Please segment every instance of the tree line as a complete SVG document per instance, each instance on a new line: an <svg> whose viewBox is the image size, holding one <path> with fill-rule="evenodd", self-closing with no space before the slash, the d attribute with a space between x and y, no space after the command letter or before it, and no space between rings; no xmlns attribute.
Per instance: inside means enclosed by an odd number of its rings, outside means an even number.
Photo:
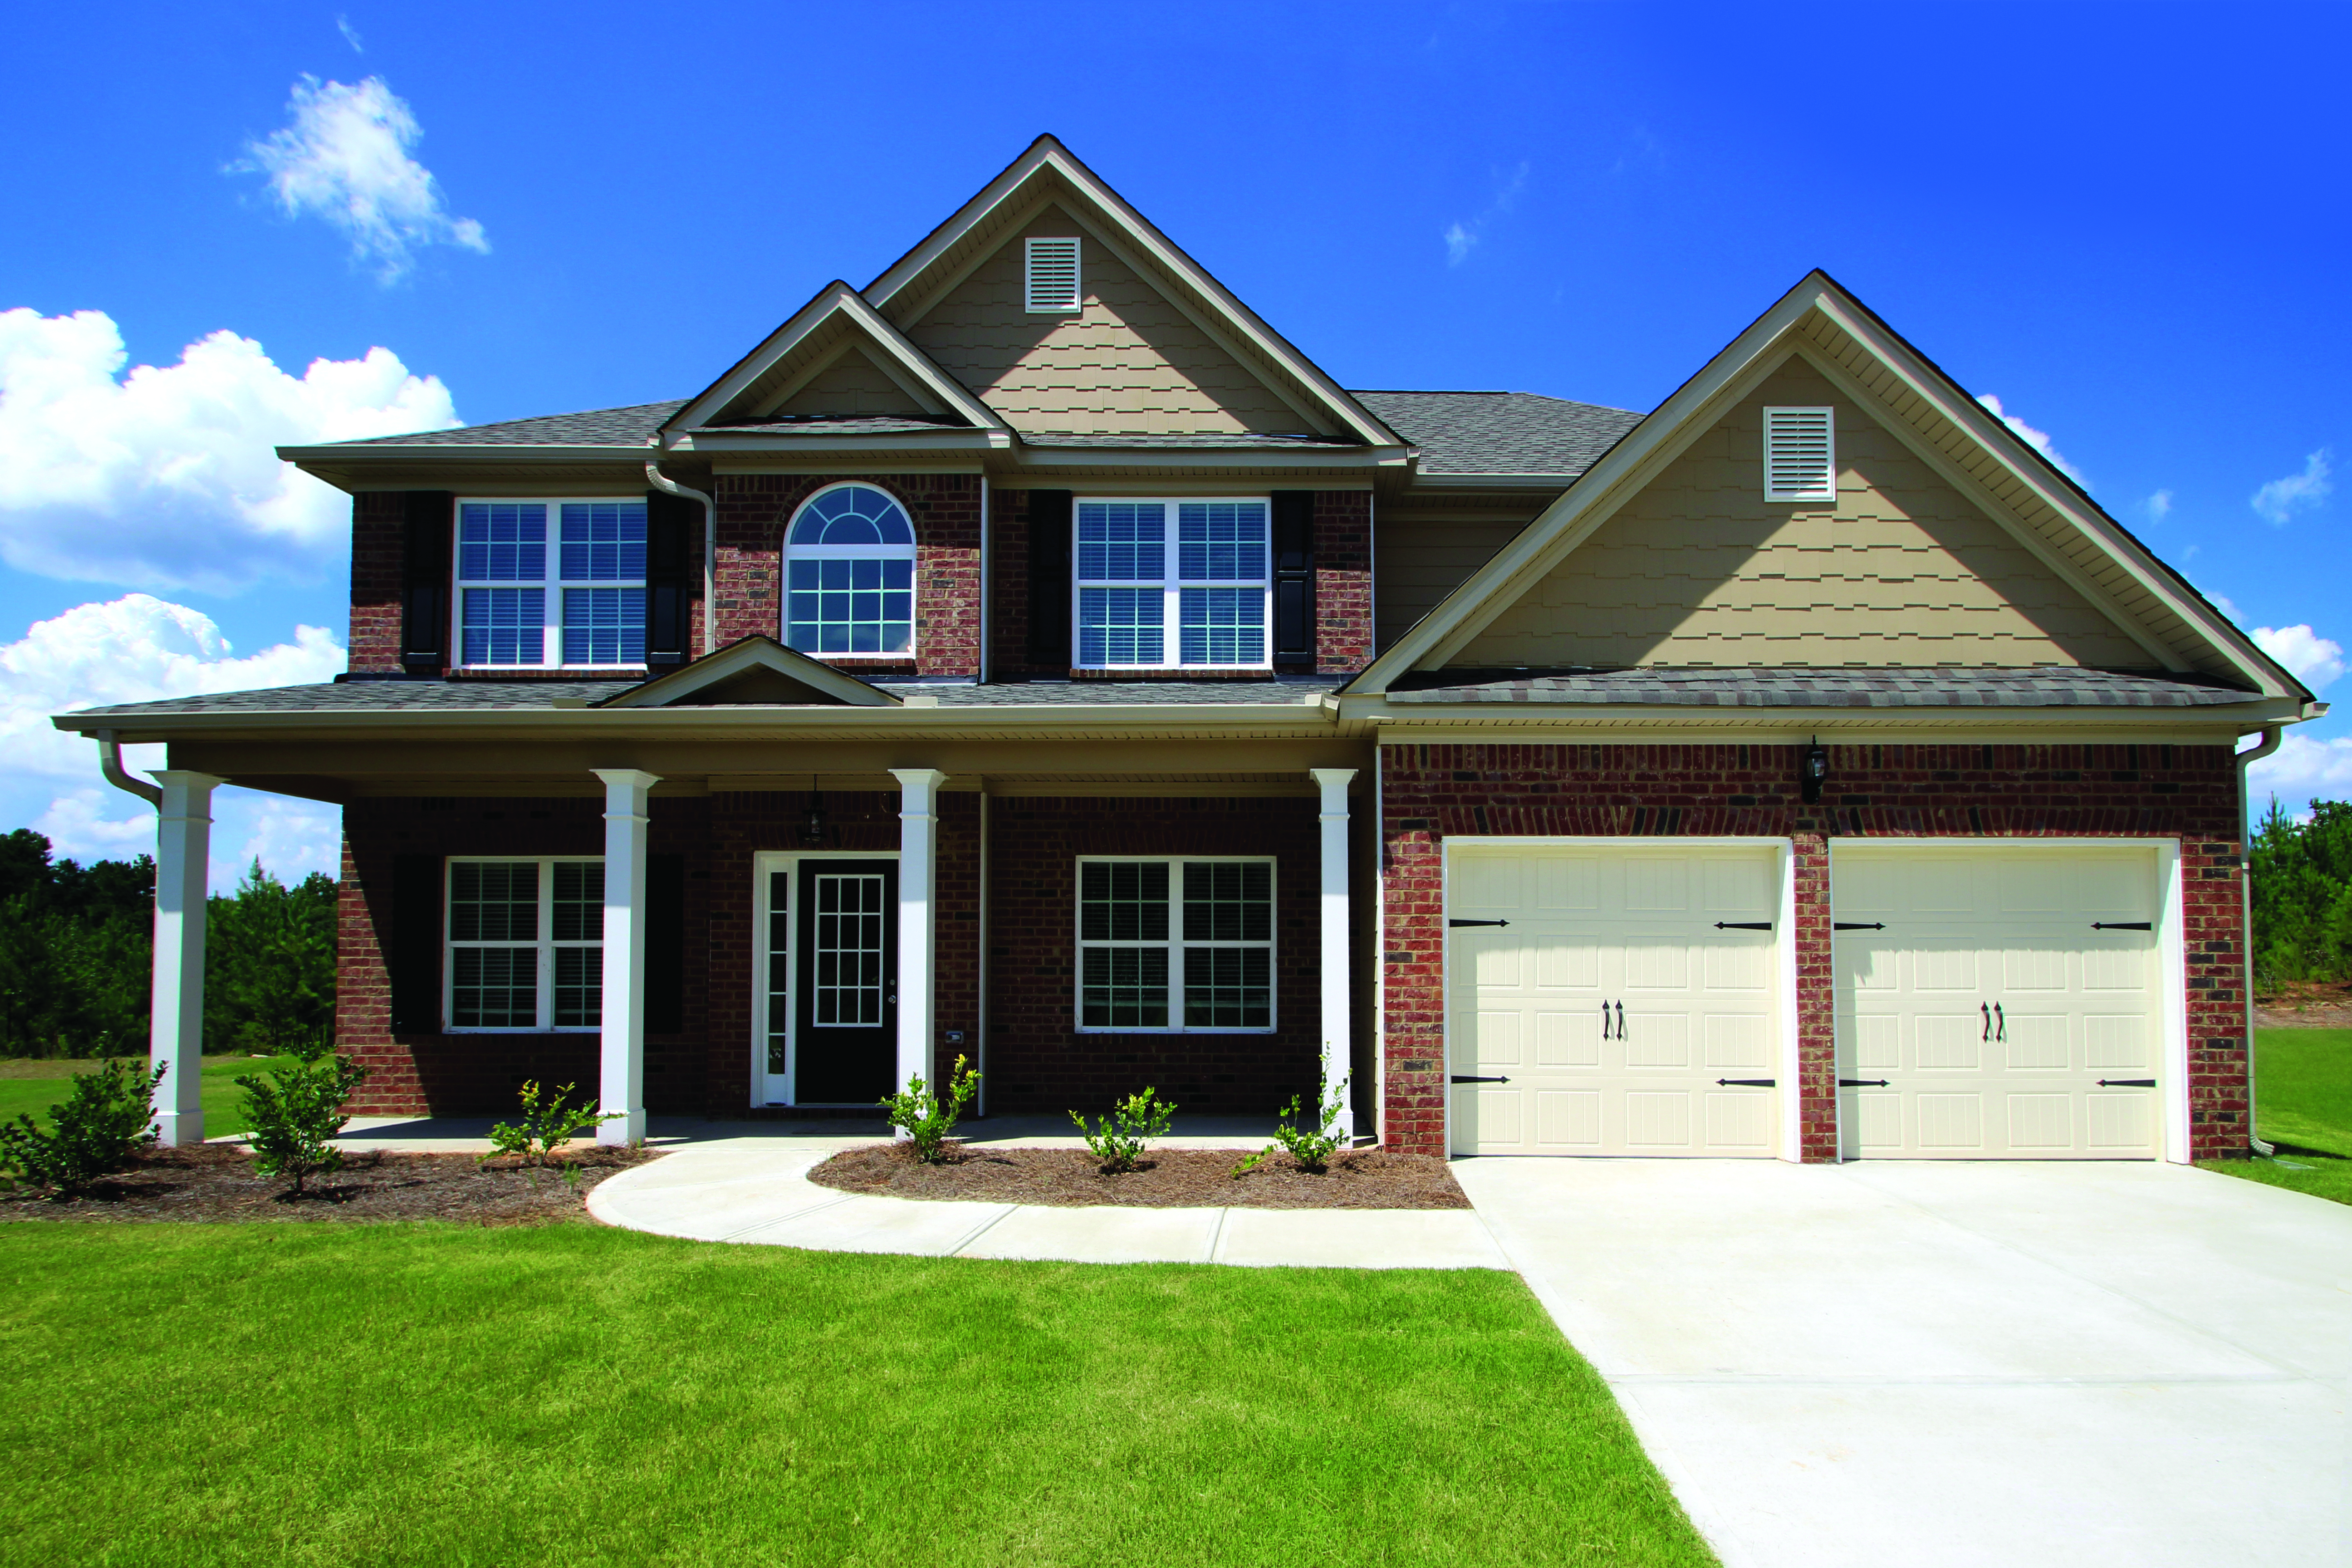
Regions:
<svg viewBox="0 0 2352 1568"><path fill-rule="evenodd" d="M2298 821L2284 812L2274 798L2252 837L2253 955L2258 994L2289 982L2352 982L2352 803L2313 801L2309 821Z"/></svg>
<svg viewBox="0 0 2352 1568"><path fill-rule="evenodd" d="M144 1054L149 1034L155 868L149 855L127 861L54 859L48 838L27 828L0 837L0 1057L80 1058ZM320 872L285 885L256 860L234 892L208 899L204 1050L278 1052L325 1043L331 1035L335 991L336 883Z"/></svg>

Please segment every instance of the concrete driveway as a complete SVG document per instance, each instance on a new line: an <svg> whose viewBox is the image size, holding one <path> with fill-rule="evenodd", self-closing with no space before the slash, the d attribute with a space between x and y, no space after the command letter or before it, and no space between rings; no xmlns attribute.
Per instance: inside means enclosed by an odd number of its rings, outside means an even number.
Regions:
<svg viewBox="0 0 2352 1568"><path fill-rule="evenodd" d="M1455 1174L1566 1333L1610 1381L1655 1459L1730 1568L1891 1568L2053 1564L2074 1568L2352 1563L2352 1438L2346 1395L2352 1374L2352 1208L2193 1169L2146 1164L1655 1162L1491 1159L1456 1161Z"/></svg>

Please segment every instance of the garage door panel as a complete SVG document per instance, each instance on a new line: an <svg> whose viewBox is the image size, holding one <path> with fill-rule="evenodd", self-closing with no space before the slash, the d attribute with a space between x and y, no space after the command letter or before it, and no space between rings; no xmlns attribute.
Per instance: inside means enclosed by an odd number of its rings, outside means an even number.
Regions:
<svg viewBox="0 0 2352 1568"><path fill-rule="evenodd" d="M1838 921L1879 921L1881 930L1839 931L1832 940L1840 1076L1886 1082L1885 1087L1849 1085L1840 1100L1847 1151L1877 1157L2153 1158L2162 1131L2160 1089L2099 1086L2099 1079L2154 1079L2163 1043L2156 932L2157 915L2156 855L2147 848L1897 848L1874 846L1840 851L1832 865L1832 902Z"/></svg>
<svg viewBox="0 0 2352 1568"><path fill-rule="evenodd" d="M1448 870L1448 919L1509 921L1509 925L1448 930L1450 1071L1458 1079L1507 1079L1509 1082L1455 1082L1451 1090L1454 1148L1464 1152L1768 1156L1779 1135L1778 1088L1720 1089L1717 1077L1772 1078L1778 1047L1776 934L1771 931L1717 931L1717 922L1776 922L1781 861L1773 849L1664 848L1648 840L1622 850L1539 847L1503 853L1458 843Z"/></svg>
<svg viewBox="0 0 2352 1568"><path fill-rule="evenodd" d="M1538 1144L1554 1151L1598 1152L1601 1142L1601 1094L1596 1090L1551 1090L1536 1091Z"/></svg>
<svg viewBox="0 0 2352 1568"><path fill-rule="evenodd" d="M2065 1013L2025 1014L2011 1010L2007 1014L2004 1058L2009 1068L2017 1071L2065 1070L2074 1066L2070 1043L2072 1019Z"/></svg>

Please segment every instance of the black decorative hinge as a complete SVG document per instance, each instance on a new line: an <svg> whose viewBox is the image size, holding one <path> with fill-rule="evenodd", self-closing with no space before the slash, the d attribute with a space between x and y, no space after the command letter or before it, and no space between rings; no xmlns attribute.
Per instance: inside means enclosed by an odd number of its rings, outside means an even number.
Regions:
<svg viewBox="0 0 2352 1568"><path fill-rule="evenodd" d="M2128 1087L2154 1089L2157 1085L2157 1080L2150 1079L2101 1079L2096 1081L2099 1087Z"/></svg>
<svg viewBox="0 0 2352 1568"><path fill-rule="evenodd" d="M1832 931L1868 930L1885 930L1884 922L1853 922L1832 921Z"/></svg>
<svg viewBox="0 0 2352 1568"><path fill-rule="evenodd" d="M1837 1079L1838 1087L1889 1087L1889 1080L1884 1079L1872 1080L1842 1079Z"/></svg>
<svg viewBox="0 0 2352 1568"><path fill-rule="evenodd" d="M1450 928L1480 927L1506 927L1510 923L1507 920L1449 919L1447 923Z"/></svg>
<svg viewBox="0 0 2352 1568"><path fill-rule="evenodd" d="M2116 930L2147 931L2152 930L2152 923L2148 921L2126 921L2125 922L2094 922L2092 927L2094 931Z"/></svg>
<svg viewBox="0 0 2352 1568"><path fill-rule="evenodd" d="M1720 1086L1730 1086L1772 1088L1777 1086L1777 1079L1768 1078L1738 1079L1719 1079L1716 1081Z"/></svg>
<svg viewBox="0 0 2352 1568"><path fill-rule="evenodd" d="M1474 1083L1502 1083L1510 1081L1507 1076L1485 1077L1463 1075L1454 1075L1449 1077L1449 1082L1453 1084Z"/></svg>
<svg viewBox="0 0 2352 1568"><path fill-rule="evenodd" d="M1746 922L1736 922L1716 921L1715 930L1740 930L1770 931L1773 928L1769 921Z"/></svg>

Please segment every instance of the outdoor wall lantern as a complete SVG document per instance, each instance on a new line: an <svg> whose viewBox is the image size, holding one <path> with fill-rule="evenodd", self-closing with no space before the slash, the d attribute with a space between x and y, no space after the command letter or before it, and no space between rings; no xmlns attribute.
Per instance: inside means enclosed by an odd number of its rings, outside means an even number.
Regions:
<svg viewBox="0 0 2352 1568"><path fill-rule="evenodd" d="M1804 753L1801 767L1801 788L1802 800L1809 805L1819 801L1828 771L1828 752L1816 740Z"/></svg>
<svg viewBox="0 0 2352 1568"><path fill-rule="evenodd" d="M805 846L815 847L824 844L828 833L828 821L818 787L816 775L812 775L812 789L809 805L801 828L801 839Z"/></svg>

